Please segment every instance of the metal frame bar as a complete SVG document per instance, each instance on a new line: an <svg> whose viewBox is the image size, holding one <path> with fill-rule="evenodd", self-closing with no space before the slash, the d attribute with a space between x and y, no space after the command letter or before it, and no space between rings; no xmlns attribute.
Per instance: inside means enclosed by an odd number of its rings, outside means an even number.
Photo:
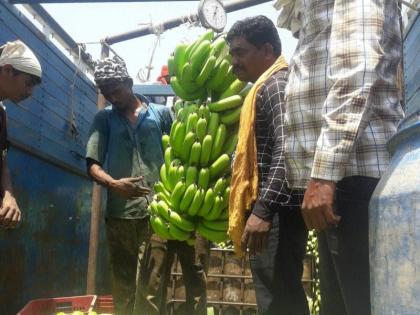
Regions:
<svg viewBox="0 0 420 315"><path fill-rule="evenodd" d="M55 38L67 49L69 50L72 56L78 58L80 52L80 56L84 63L93 71L93 59L91 55L85 52L84 48L81 47L59 24L40 4L30 4L28 5L24 5L25 9L35 16L40 22L48 26L54 33ZM10 2L13 3L13 1Z"/></svg>

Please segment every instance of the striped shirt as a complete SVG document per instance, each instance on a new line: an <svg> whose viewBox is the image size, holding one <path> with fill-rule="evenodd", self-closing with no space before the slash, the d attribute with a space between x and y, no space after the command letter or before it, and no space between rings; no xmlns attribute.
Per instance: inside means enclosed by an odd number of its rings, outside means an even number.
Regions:
<svg viewBox="0 0 420 315"><path fill-rule="evenodd" d="M401 39L397 1L393 0L378 1L374 0L303 0L302 21L298 44L290 65L289 81L286 90L286 160L288 168L287 177L292 188L305 188L311 177L338 182L344 177L358 175L379 178L388 167L390 156L386 149L386 143L396 131L397 124L403 117L396 84L396 73L401 55Z"/></svg>
<svg viewBox="0 0 420 315"><path fill-rule="evenodd" d="M281 205L287 202L290 197L285 176L284 141L284 90L287 83L287 69L278 71L274 74L262 85L257 94L256 105L256 137L257 155L259 195L252 212L260 218L268 218L272 216L274 211L278 211Z"/></svg>

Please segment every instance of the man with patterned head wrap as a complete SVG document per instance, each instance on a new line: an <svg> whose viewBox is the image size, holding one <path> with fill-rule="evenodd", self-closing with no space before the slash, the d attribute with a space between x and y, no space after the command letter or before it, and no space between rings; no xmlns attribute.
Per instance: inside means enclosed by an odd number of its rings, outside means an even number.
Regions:
<svg viewBox="0 0 420 315"><path fill-rule="evenodd" d="M6 155L8 147L7 134L7 122L5 108L2 102L4 100L9 100L17 103L31 96L33 88L41 82L42 70L39 61L31 50L21 41L18 40L13 42L9 42L0 47L0 170L1 186L0 227L9 228L14 228L21 218L21 212L13 195L10 175L7 163Z"/></svg>
<svg viewBox="0 0 420 315"><path fill-rule="evenodd" d="M106 223L106 234L112 271L112 292L117 315L147 314L159 314L155 294L159 285L157 277L159 273L154 264L149 264L151 230L149 226L149 218L148 205L151 200L153 185L159 178L159 170L163 160L163 152L161 141L163 133L169 134L172 120L169 109L164 106L151 103L143 96L132 93L133 81L127 71L124 61L117 57L98 61L94 73L94 78L98 88L108 102L112 105L98 112L93 121L87 146L87 160L88 174L97 182L107 188Z"/></svg>

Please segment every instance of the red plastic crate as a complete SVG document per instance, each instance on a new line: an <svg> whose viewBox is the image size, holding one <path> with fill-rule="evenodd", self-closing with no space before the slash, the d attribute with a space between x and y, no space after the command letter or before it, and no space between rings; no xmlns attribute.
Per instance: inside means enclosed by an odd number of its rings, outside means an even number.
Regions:
<svg viewBox="0 0 420 315"><path fill-rule="evenodd" d="M16 315L54 315L59 312L70 313L77 311L88 312L92 310L95 304L97 297L96 295L87 295L85 296L63 297L33 300L27 303L26 306Z"/></svg>
<svg viewBox="0 0 420 315"><path fill-rule="evenodd" d="M112 295L108 295L106 296L98 296L94 307L94 312L95 310L98 314L102 313L109 314L114 314L115 311L114 308L113 300Z"/></svg>

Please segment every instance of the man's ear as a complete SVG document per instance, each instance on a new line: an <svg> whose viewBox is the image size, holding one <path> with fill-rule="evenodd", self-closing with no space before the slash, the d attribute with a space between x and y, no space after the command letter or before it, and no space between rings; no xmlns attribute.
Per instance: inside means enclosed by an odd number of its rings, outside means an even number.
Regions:
<svg viewBox="0 0 420 315"><path fill-rule="evenodd" d="M2 71L3 75L12 76L13 74L13 67L11 65L7 64L1 67L1 73Z"/></svg>
<svg viewBox="0 0 420 315"><path fill-rule="evenodd" d="M275 55L273 46L269 43L265 43L263 46L263 51L265 56L270 58Z"/></svg>

